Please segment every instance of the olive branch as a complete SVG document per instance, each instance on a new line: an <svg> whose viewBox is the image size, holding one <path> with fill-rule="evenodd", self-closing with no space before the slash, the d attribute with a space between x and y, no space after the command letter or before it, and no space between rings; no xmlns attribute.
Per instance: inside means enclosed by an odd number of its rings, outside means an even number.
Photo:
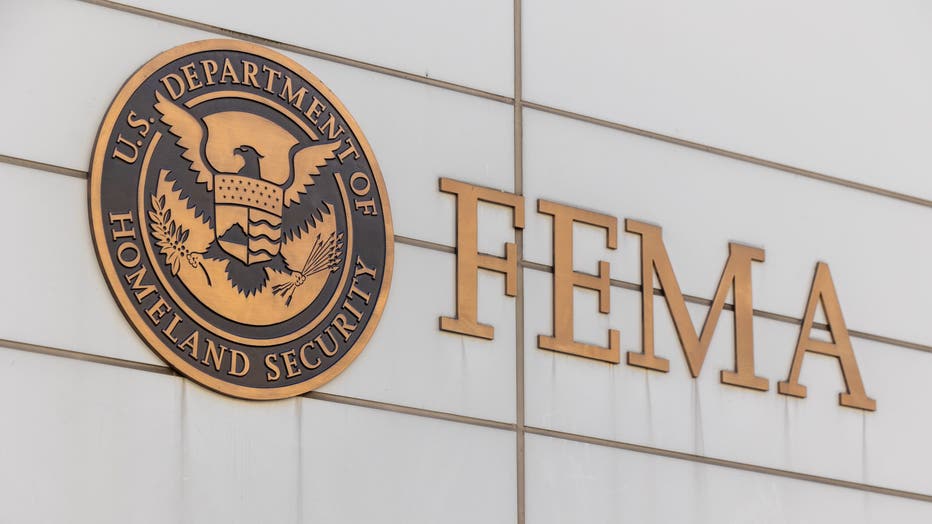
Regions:
<svg viewBox="0 0 932 524"><path fill-rule="evenodd" d="M162 193L158 197L152 194L151 199L153 210L148 213L153 225L153 235L157 240L156 244L160 249L160 253L164 255L166 264L170 266L172 275L177 275L180 270L182 259L186 260L191 267L201 269L204 273L210 286L210 278L200 261L202 252L193 252L185 244L191 230L176 224L172 217L171 210L165 207L166 197Z"/></svg>

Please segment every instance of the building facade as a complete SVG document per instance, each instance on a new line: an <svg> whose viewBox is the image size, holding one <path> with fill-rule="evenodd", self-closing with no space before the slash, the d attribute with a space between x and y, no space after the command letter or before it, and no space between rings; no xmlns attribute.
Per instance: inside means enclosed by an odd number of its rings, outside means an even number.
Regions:
<svg viewBox="0 0 932 524"><path fill-rule="evenodd" d="M932 222L932 71L932 8L920 2L645 2L641 1L297 2L3 0L0 5L0 60L6 73L0 100L0 215L5 223L0 304L0 522L249 522L406 523L929 522L932 518L932 423L924 403L932 397L932 246L923 233ZM216 393L172 369L133 330L106 286L88 226L88 171L101 120L123 83L153 56L185 43L216 38L241 40L274 49L309 69L339 97L363 130L378 160L391 205L395 244L391 289L381 320L365 350L338 376L313 392L282 400L243 400ZM513 262L513 274L479 269L475 286L458 288L465 276L463 240L474 233L478 252ZM512 204L479 202L471 230L455 186L498 192ZM450 320L470 317L494 329L480 337Z"/></svg>

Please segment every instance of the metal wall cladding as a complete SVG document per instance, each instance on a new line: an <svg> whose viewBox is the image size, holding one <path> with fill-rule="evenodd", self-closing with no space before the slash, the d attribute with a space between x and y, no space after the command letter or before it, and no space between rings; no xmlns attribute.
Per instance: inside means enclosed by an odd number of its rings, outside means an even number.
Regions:
<svg viewBox="0 0 932 524"><path fill-rule="evenodd" d="M646 454L530 435L527 442L528 464L528 521L540 523L585 522L750 522L773 523L798 522L845 522L866 523L892 521L914 523L924 522L931 516L928 503L870 493L860 493L843 488L793 480Z"/></svg>
<svg viewBox="0 0 932 524"><path fill-rule="evenodd" d="M932 182L927 175L932 155L924 145L932 130L932 103L926 95L932 82L932 73L919 65L932 59L932 37L926 29L931 16L929 6L915 0L878 4L873 2L833 0L814 5L800 0L749 5L736 0L717 0L698 4L670 1L623 0L609 4L595 0L570 3L544 0L524 2L524 99L531 101L839 177L930 199ZM829 21L834 28L830 35L823 30Z"/></svg>
<svg viewBox="0 0 932 524"><path fill-rule="evenodd" d="M526 421L529 426L742 463L909 491L930 492L932 486L924 472L932 462L920 448L932 433L930 419L915 414L915 400L932 394L922 377L932 373L932 359L924 352L855 338L853 345L868 393L879 402L876 413L838 406L838 394L846 390L835 358L815 355L806 356L800 381L809 388L805 400L778 395L776 382L786 380L800 326L767 318L754 318L756 374L770 381L767 393L720 383L720 371L734 369L734 328L732 315L722 315L698 379L692 379L662 296L655 297L655 354L670 359L670 373L660 373L626 365L614 365L536 349L536 334L551 333L549 274L528 269L525 274L526 296ZM618 288L612 290L613 312L599 319L595 297L577 296L577 338L605 346L608 327L620 329L622 351L641 351L640 293ZM688 305L694 324L701 327L708 313L708 306Z"/></svg>
<svg viewBox="0 0 932 524"><path fill-rule="evenodd" d="M922 409L931 372L932 255L921 232L932 216L926 137L930 135L927 9L915 3L804 6L775 2L755 8L723 1L702 7L652 2L522 2L521 93L528 106L515 112L513 5L509 2L340 4L129 1L127 5L44 0L0 6L0 59L13 80L0 85L0 215L8 244L0 263L0 416L0 521L23 522L591 522L828 522L928 522L932 506L931 420ZM100 120L124 80L158 52L186 42L218 37L218 32L280 47L328 85L361 125L383 170L398 238L392 291L379 328L358 361L312 397L258 403L229 399L174 374L140 340L120 314L97 267L86 219L86 172ZM599 314L595 292L574 291L576 339L604 346L609 328L621 330L621 355L641 346L640 238L623 232L626 217L659 225L684 294L711 300L732 241L764 248L767 261L753 265L756 372L769 381L767 393L720 384L719 371L734 367L733 312L723 313L699 378L691 378L662 296L655 297L655 352L671 361L669 374L538 350L537 335L552 335L552 220L536 211L541 198L619 217L619 249L605 250L605 230L576 225L575 269L592 273L598 260L611 261L611 314ZM438 190L440 176L525 195L526 228L516 236L507 208L479 205L479 251L502 256L505 242L520 242L525 261L518 297L505 296L502 275L480 271L478 319L496 328L491 342L438 330L439 317L456 314L455 198ZM805 400L778 395L776 383L788 374L815 263L829 263L868 395L878 400L876 413L841 407L836 397L845 387L835 359L808 354L799 381L809 387ZM693 323L701 327L709 307L690 302Z"/></svg>

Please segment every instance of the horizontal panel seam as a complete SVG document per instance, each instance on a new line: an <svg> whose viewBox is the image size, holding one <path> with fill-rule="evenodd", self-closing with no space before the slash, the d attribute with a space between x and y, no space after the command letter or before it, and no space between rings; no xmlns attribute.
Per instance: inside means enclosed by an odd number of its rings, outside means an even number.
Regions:
<svg viewBox="0 0 932 524"><path fill-rule="evenodd" d="M87 179L87 173L85 172L6 155L0 154L0 162L70 176L76 178ZM848 329L849 335L856 338L877 342L898 347L932 353L932 346L856 330ZM402 244L455 255L455 247L435 242L422 240L395 234L395 241ZM796 325L801 325L803 320L790 316L761 310L753 309L754 316ZM552 266L520 259L519 264L524 268L552 273ZM641 285L616 279L610 279L611 286L636 291L641 291ZM688 302L706 306L711 305L712 300L690 295L684 294L684 299ZM813 323L814 327L821 330L827 330L827 325L823 323ZM664 296L664 292L660 289L654 289L654 295L659 296ZM725 304L725 309L733 312L733 305Z"/></svg>
<svg viewBox="0 0 932 524"><path fill-rule="evenodd" d="M932 503L932 496L918 493L790 471L669 450L530 426L525 426L525 432L557 439L572 441L626 450L694 462L825 484L924 501ZM305 398L397 413L506 431L516 431L516 424L401 405L315 391L301 395ZM4 339L0 339L0 347L12 350L32 353L171 376L177 376L188 383L188 379L176 373L168 367L103 356Z"/></svg>
<svg viewBox="0 0 932 524"><path fill-rule="evenodd" d="M843 480L827 477L715 458L612 440L530 426L525 426L525 432L550 438L558 439L647 454L680 460L780 477L811 482L879 494L917 500L925 502L932 502L932 495L884 487L863 483Z"/></svg>
<svg viewBox="0 0 932 524"><path fill-rule="evenodd" d="M420 408L341 395L313 391L300 396L311 399L393 412L502 430L515 430L515 424ZM170 367L99 355L0 338L0 348L26 352L67 359L177 377L190 381Z"/></svg>
<svg viewBox="0 0 932 524"><path fill-rule="evenodd" d="M252 34L241 32L154 11L107 0L81 0L83 2L173 24L255 43L273 48L385 75L469 95L510 105L514 100L510 97L450 82L434 79L424 76L316 50L298 45L282 42Z"/></svg>
<svg viewBox="0 0 932 524"><path fill-rule="evenodd" d="M907 349L932 353L932 346L902 340L855 330L848 329L849 336L856 338L878 342ZM755 309L752 311L755 317L764 318L793 325L802 326L802 320L791 316ZM553 270L550 265L527 261L519 261L520 265L524 268L552 274ZM616 279L610 279L610 286L640 292L643 285ZM705 306L711 306L712 300L692 295L683 294L683 298L687 302ZM813 322L813 327L820 330L828 331L827 323ZM652 293L656 296L665 297L665 292L661 289L654 288ZM725 303L723 308L728 311L734 311L733 304Z"/></svg>
<svg viewBox="0 0 932 524"><path fill-rule="evenodd" d="M421 417L501 430L515 431L515 424L492 420L426 409L391 403L320 392L312 391L301 396L306 398L391 412Z"/></svg>
<svg viewBox="0 0 932 524"><path fill-rule="evenodd" d="M398 243L445 253L450 254L455 254L456 251L454 247L439 243L421 240L409 237L399 235L395 235L395 241Z"/></svg>
<svg viewBox="0 0 932 524"><path fill-rule="evenodd" d="M927 199L833 176L769 160L655 132L540 104L524 101L523 107L578 121L668 143L743 162L848 188L925 207L932 207L932 200Z"/></svg>
<svg viewBox="0 0 932 524"><path fill-rule="evenodd" d="M509 423L431 410L340 395L312 391L303 395L307 398L395 412L499 429L513 430L515 426ZM0 339L0 347L15 350L111 366L180 377L186 379L169 367L165 366L87 353L16 341L8 339Z"/></svg>
<svg viewBox="0 0 932 524"><path fill-rule="evenodd" d="M136 361L70 350L61 349L49 346L28 343L7 339L0 339L0 347L15 350L99 364L161 374L179 376L172 369L164 365L152 364Z"/></svg>
<svg viewBox="0 0 932 524"><path fill-rule="evenodd" d="M291 52L407 80L511 105L517 104L513 98L450 82L433 79L428 77L287 43L175 16L123 4L109 0L80 0L87 3L169 23L220 35L232 37ZM533 102L521 101L520 106L640 136L776 170L795 175L925 207L932 207L931 200L802 168L680 138Z"/></svg>
<svg viewBox="0 0 932 524"><path fill-rule="evenodd" d="M57 174L60 174L76 178L87 179L87 172L40 162L3 154L0 154L0 162L12 165L45 171Z"/></svg>

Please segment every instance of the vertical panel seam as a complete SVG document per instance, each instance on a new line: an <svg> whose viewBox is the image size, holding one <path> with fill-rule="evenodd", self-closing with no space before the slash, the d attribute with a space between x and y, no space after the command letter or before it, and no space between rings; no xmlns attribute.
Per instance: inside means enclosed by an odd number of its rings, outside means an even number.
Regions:
<svg viewBox="0 0 932 524"><path fill-rule="evenodd" d="M517 294L515 304L515 345L516 379L515 383L516 403L515 437L516 441L516 516L518 524L526 524L526 471L525 430L524 345L525 341L524 312L524 269L520 263L517 269ZM514 117L514 192L523 197L524 193L523 174L523 108L522 75L522 19L521 0L514 0L513 16L514 48L514 90L512 94ZM524 248L523 230L515 229L515 238L518 260L524 260Z"/></svg>
<svg viewBox="0 0 932 524"><path fill-rule="evenodd" d="M178 483L179 495L179 512L180 522L188 522L187 508L188 490L185 485L189 480L186 473L187 463L186 459L188 439L186 435L187 427L187 380L182 379L180 386L180 397L179 402L180 406L179 419L179 466L181 479Z"/></svg>
<svg viewBox="0 0 932 524"><path fill-rule="evenodd" d="M303 512L304 468L303 437L303 410L302 397L299 396L294 399L296 409L297 429L296 427L297 447L297 481L296 520L297 524L301 524L303 520Z"/></svg>

